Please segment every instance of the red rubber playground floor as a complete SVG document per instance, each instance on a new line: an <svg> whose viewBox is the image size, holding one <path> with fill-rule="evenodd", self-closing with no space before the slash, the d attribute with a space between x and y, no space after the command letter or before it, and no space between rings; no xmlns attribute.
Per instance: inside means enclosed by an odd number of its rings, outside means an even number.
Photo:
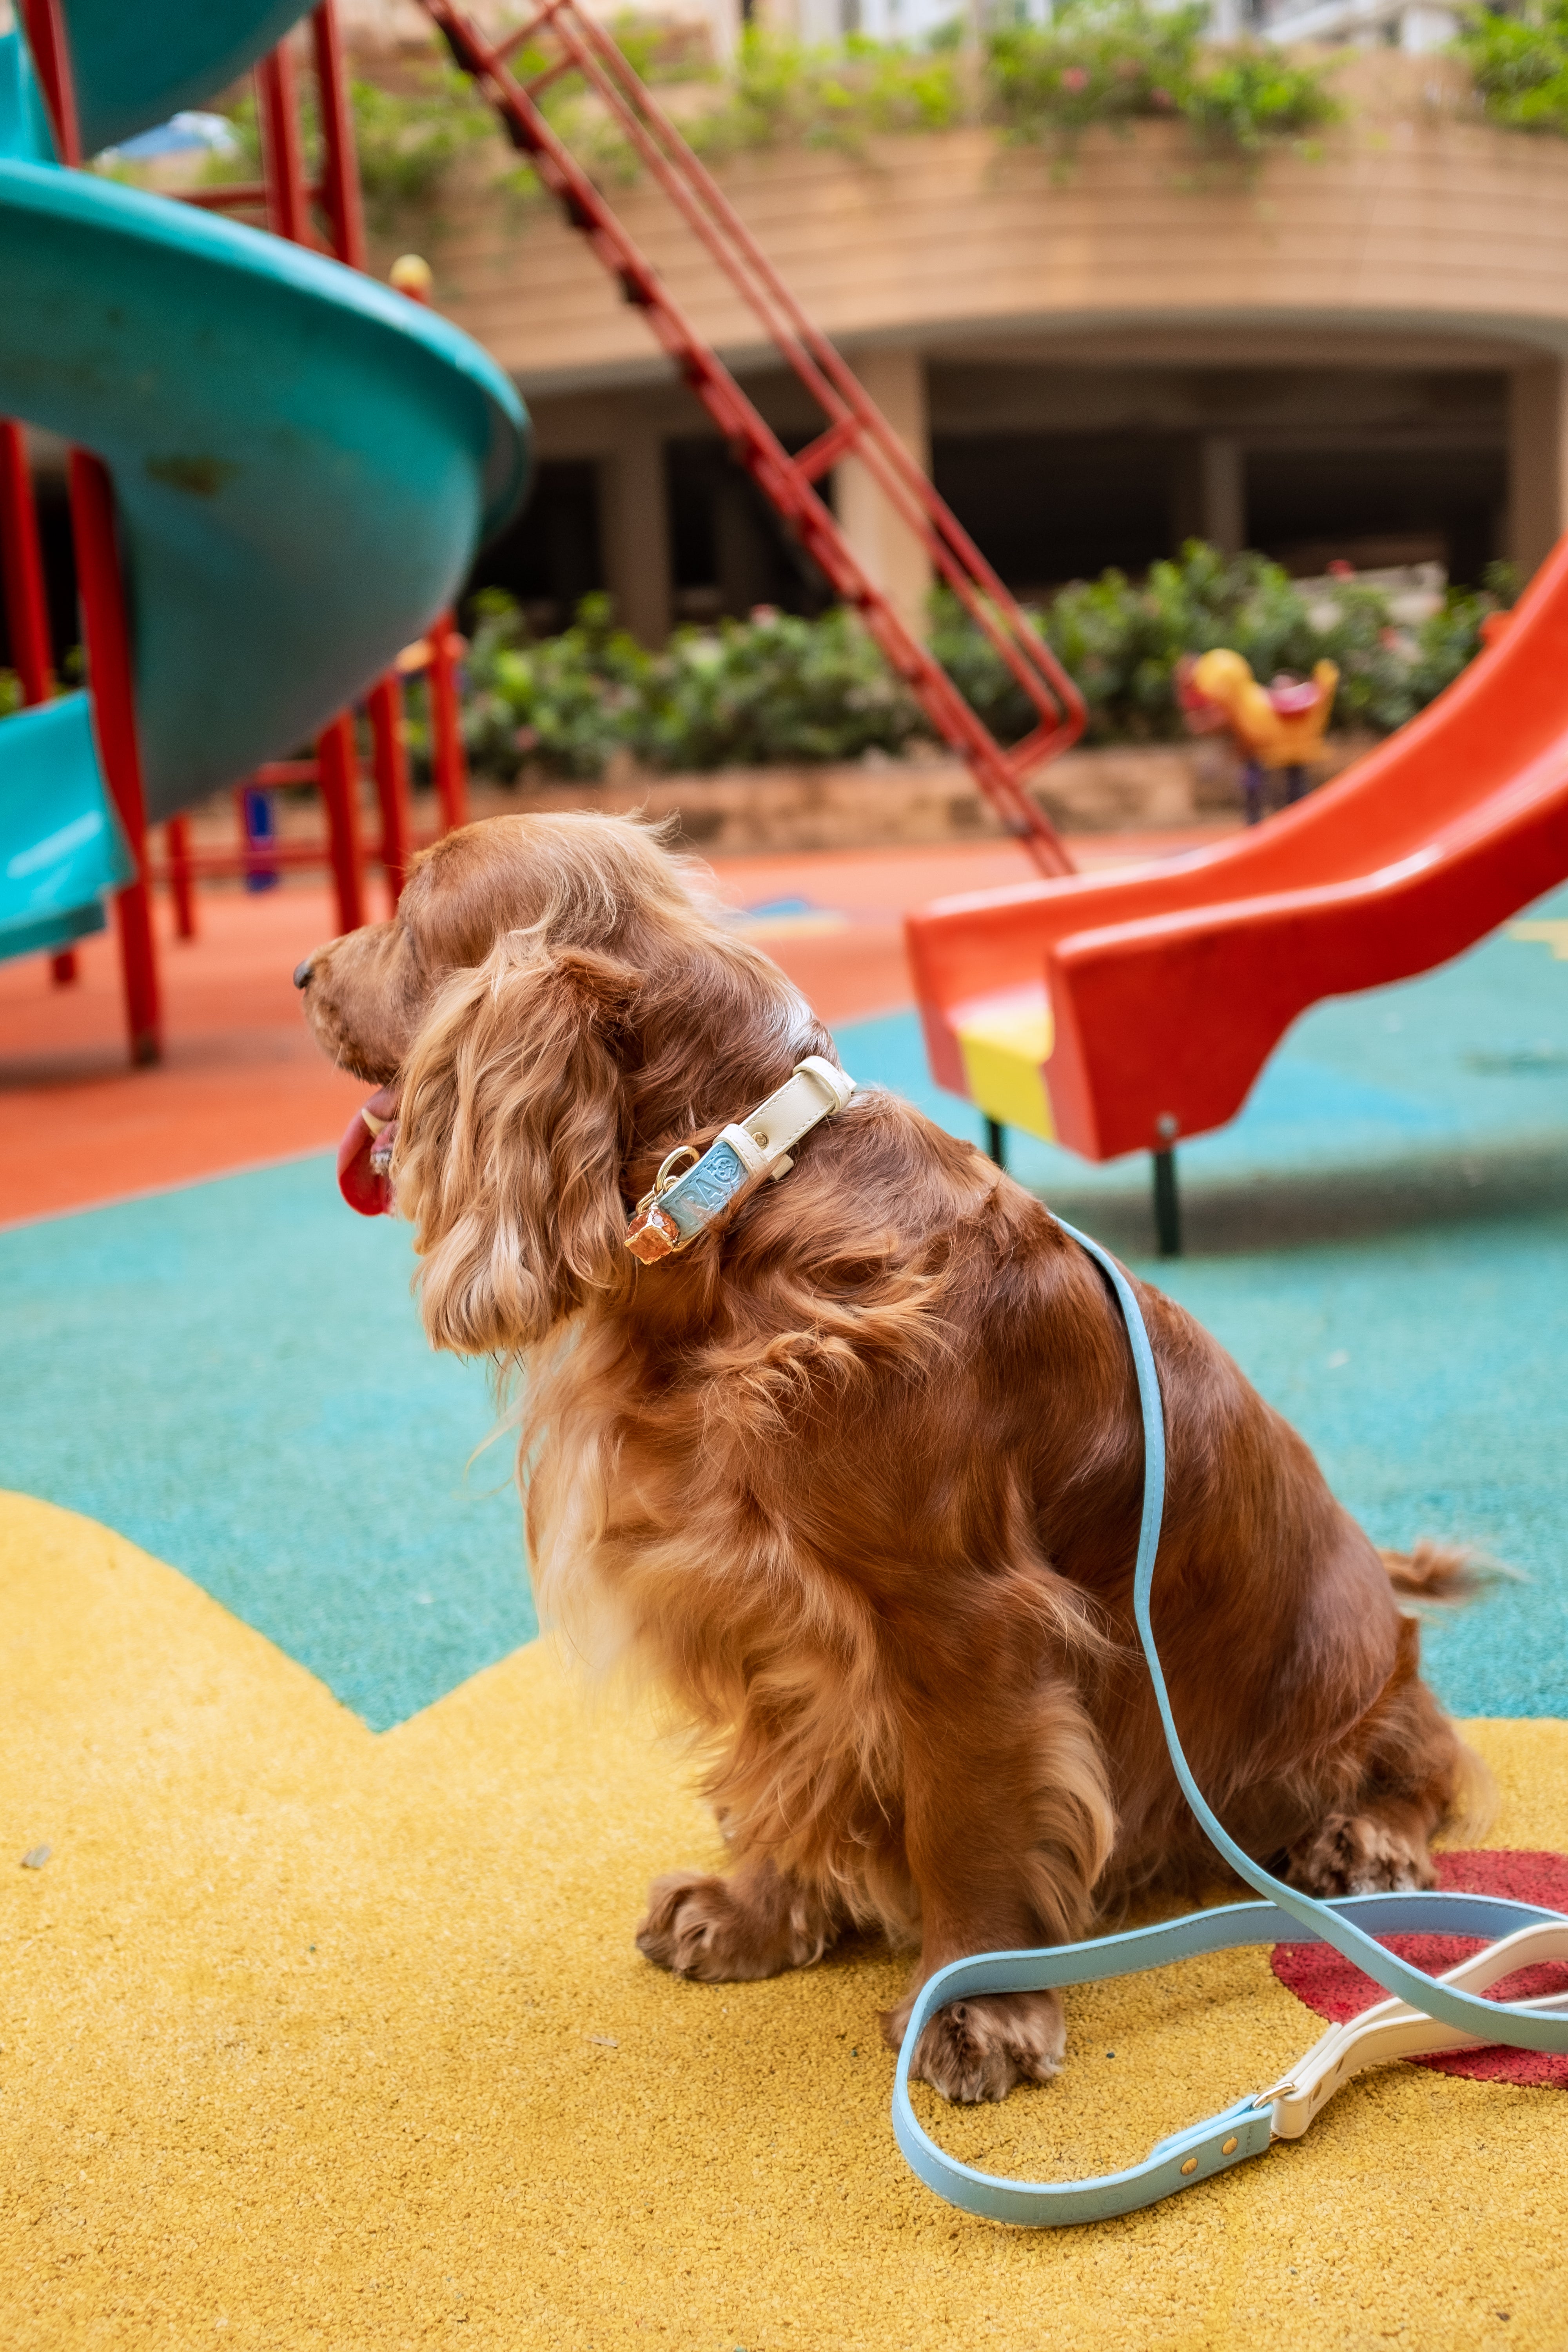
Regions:
<svg viewBox="0 0 1568 2352"><path fill-rule="evenodd" d="M0 1224L32 1219L294 1156L334 1144L363 1093L361 1084L325 1065L306 1033L289 976L297 961L334 929L330 892L312 884L251 896L226 887L201 894L196 940L174 940L168 904L157 907L167 1049L161 1067L133 1072L126 1064L117 947L111 931L80 944L77 985L55 988L42 958L0 967ZM911 1002L900 920L905 910L941 894L1026 879L1033 868L1019 847L997 842L724 860L713 868L723 897L752 914L753 934L801 985L830 1024L896 1011ZM1197 845L1228 827L1080 837L1074 854L1089 869Z"/></svg>

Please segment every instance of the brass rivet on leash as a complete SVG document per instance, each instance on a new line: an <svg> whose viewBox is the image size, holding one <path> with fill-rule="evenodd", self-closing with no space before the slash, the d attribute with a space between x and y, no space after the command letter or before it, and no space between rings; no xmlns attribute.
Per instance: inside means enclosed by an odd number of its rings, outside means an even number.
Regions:
<svg viewBox="0 0 1568 2352"><path fill-rule="evenodd" d="M1236 2136L1231 2136L1222 2145L1222 2154L1228 2156L1236 2151L1238 2145L1238 2141Z"/></svg>
<svg viewBox="0 0 1568 2352"><path fill-rule="evenodd" d="M1181 2170L1184 2176L1189 2176L1196 2170L1198 2160L1194 2155L1189 2158L1182 2164Z"/></svg>

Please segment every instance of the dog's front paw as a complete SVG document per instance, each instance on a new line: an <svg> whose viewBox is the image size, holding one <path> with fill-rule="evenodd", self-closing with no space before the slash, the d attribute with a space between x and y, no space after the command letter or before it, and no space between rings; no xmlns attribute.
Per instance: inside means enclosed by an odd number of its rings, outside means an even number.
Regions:
<svg viewBox="0 0 1568 2352"><path fill-rule="evenodd" d="M656 1879L649 1890L649 1910L635 1935L637 1946L648 1959L679 1976L707 1981L744 1981L765 1978L819 1956L823 1939L793 1931L788 1905L780 1918L778 1904L746 1903L724 1878L680 1871Z"/></svg>
<svg viewBox="0 0 1568 2352"><path fill-rule="evenodd" d="M982 1996L955 2002L934 2017L921 2033L910 2071L954 2104L1001 2100L1020 2082L1047 2083L1058 2072L1065 2051L1066 2031L1062 2003L1054 1991ZM899 2048L913 2002L913 1996L884 2017L881 2029L890 2047Z"/></svg>
<svg viewBox="0 0 1568 2352"><path fill-rule="evenodd" d="M1429 1888L1436 1880L1424 1835L1367 1815L1331 1815L1310 1835L1289 1849L1287 1874L1291 1883L1315 1895L1324 1896Z"/></svg>

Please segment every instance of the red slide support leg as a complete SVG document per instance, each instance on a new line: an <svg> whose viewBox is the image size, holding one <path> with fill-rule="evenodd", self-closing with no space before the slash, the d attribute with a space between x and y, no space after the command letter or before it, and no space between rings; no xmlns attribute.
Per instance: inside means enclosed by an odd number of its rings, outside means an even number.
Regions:
<svg viewBox="0 0 1568 2352"><path fill-rule="evenodd" d="M342 934L357 929L365 921L358 810L358 767L353 718L343 713L327 725L316 740L321 795L327 811L339 929Z"/></svg>
<svg viewBox="0 0 1568 2352"><path fill-rule="evenodd" d="M170 883L174 909L176 936L182 940L190 940L197 936L188 821L183 814L168 819L165 833Z"/></svg>
<svg viewBox="0 0 1568 2352"><path fill-rule="evenodd" d="M468 823L468 774L460 725L460 710L454 648L455 621L452 613L443 613L432 625L429 635L430 659L427 674L430 716L433 773L443 834Z"/></svg>
<svg viewBox="0 0 1568 2352"><path fill-rule="evenodd" d="M15 421L0 418L0 572L12 659L26 706L46 703L52 691L50 647L45 581L36 509L23 430Z"/></svg>
<svg viewBox="0 0 1568 2352"><path fill-rule="evenodd" d="M69 459L69 490L91 700L100 762L135 863L136 877L116 898L132 1063L147 1066L162 1058L162 1038L158 982L147 880L145 802L135 720L132 658L118 549L111 481L100 458L74 449Z"/></svg>
<svg viewBox="0 0 1568 2352"><path fill-rule="evenodd" d="M382 823L381 860L388 887L391 912L395 913L403 888L410 855L410 835L407 758L403 728L403 699L400 681L394 671L376 683L367 698L367 710L373 736L374 768Z"/></svg>
<svg viewBox="0 0 1568 2352"><path fill-rule="evenodd" d="M0 580L12 660L26 708L47 703L54 690L46 588L35 502L23 429L12 419L0 419ZM56 986L72 985L79 976L75 950L68 949L51 958L51 978Z"/></svg>

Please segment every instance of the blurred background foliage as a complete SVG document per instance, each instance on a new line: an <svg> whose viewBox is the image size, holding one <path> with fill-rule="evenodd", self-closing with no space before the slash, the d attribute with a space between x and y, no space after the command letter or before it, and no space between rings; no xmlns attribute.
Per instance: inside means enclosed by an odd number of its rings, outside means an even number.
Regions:
<svg viewBox="0 0 1568 2352"><path fill-rule="evenodd" d="M1260 42L1215 46L1205 39L1203 5L1160 10L1141 0L1059 0L1050 25L996 25L974 48L963 41L958 20L924 44L880 42L852 33L838 44L813 46L763 26L748 26L728 67L716 66L699 27L626 16L614 21L615 35L642 79L656 88L693 146L709 160L787 145L858 150L870 136L987 122L1010 141L1067 151L1089 128L1162 118L1184 121L1204 149L1247 155L1331 121L1340 111L1319 63L1304 63ZM384 235L439 228L440 198L454 165L500 139L497 122L467 78L432 57L426 61L402 60L378 77L365 65L351 86L363 185L371 224ZM636 179L639 161L591 94L568 75L542 93L542 108L596 177L612 185ZM238 137L236 151L207 164L210 181L254 178L260 160L254 105L247 90L224 109ZM507 149L500 189L527 201L542 194L535 175ZM545 48L528 47L510 61L524 83L551 62ZM304 128L308 168L315 152L308 102Z"/></svg>
<svg viewBox="0 0 1568 2352"><path fill-rule="evenodd" d="M1510 127L1568 136L1568 0L1528 0L1514 13L1477 6L1468 13L1454 47L1466 62L1490 119Z"/></svg>
<svg viewBox="0 0 1568 2352"><path fill-rule="evenodd" d="M895 756L930 735L929 724L850 611L836 607L813 621L760 606L749 619L678 630L663 651L649 652L616 625L608 597L584 597L569 630L534 640L516 603L501 590L484 590L475 600L466 675L464 732L474 768L505 782L526 776L595 780L618 752L652 771L688 772L738 765L855 759L875 751ZM1257 553L1228 558L1202 541L1189 541L1176 560L1155 564L1139 583L1114 571L1067 588L1029 617L1086 695L1088 743L1158 742L1184 738L1173 677L1180 656L1226 645L1245 655L1258 677L1306 674L1325 656L1342 671L1333 724L1382 734L1402 724L1453 679L1479 648L1481 621L1513 600L1518 585L1508 566L1493 566L1481 591L1451 590L1424 621L1402 625L1386 589L1353 579L1301 584ZM1016 740L1033 725L1033 711L987 638L947 593L932 600L931 648L1001 740Z"/></svg>

